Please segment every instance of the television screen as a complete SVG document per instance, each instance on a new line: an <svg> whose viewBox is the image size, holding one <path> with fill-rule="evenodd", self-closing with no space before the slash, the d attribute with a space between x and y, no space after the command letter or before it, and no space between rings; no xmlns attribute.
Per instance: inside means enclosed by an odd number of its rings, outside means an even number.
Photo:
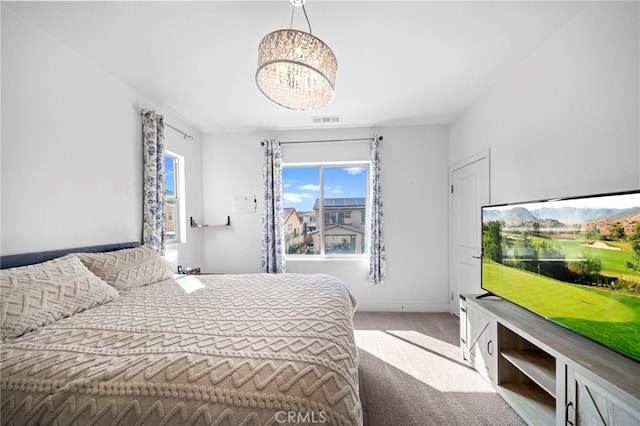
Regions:
<svg viewBox="0 0 640 426"><path fill-rule="evenodd" d="M640 362L640 191L481 207L482 208L482 288L489 293L503 298Z"/></svg>

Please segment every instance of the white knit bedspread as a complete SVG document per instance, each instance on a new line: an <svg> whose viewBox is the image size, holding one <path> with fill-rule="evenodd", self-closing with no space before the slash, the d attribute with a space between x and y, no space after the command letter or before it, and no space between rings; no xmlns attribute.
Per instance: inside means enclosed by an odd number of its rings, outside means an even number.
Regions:
<svg viewBox="0 0 640 426"><path fill-rule="evenodd" d="M113 301L5 342L0 349L1 421L3 425L113 425L241 425L316 424L362 425L362 412L358 392L357 362L352 320L356 302L342 282L328 275L270 274L186 276L126 291Z"/></svg>

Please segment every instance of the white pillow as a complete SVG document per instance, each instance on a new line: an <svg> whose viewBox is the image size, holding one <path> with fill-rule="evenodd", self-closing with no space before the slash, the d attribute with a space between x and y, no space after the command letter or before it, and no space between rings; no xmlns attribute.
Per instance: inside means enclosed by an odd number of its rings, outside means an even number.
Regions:
<svg viewBox="0 0 640 426"><path fill-rule="evenodd" d="M19 336L25 333L87 309L110 301L119 296L117 290L89 271L78 258L70 256L60 258L34 265L7 269L0 272L0 309L1 327L0 336L3 341L7 338Z"/></svg>
<svg viewBox="0 0 640 426"><path fill-rule="evenodd" d="M173 274L159 254L152 248L148 246L140 246L140 247L104 253L84 253L76 254L87 268L93 273L117 289L122 290L138 287L173 278Z"/></svg>

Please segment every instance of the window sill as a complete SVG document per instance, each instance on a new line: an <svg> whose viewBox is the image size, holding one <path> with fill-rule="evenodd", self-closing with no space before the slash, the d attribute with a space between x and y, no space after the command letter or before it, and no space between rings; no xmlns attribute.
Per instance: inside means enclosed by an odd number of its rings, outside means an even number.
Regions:
<svg viewBox="0 0 640 426"><path fill-rule="evenodd" d="M340 256L332 256L310 255L285 255L285 262L306 262L329 261L368 261L369 255Z"/></svg>

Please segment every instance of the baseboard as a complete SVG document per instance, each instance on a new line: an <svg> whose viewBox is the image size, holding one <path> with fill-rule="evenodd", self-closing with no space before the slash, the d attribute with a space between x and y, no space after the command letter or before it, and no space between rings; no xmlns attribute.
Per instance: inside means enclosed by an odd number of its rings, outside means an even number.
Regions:
<svg viewBox="0 0 640 426"><path fill-rule="evenodd" d="M447 303L417 303L409 302L405 303L401 302L381 302L375 301L367 302L369 301L358 300L358 306L357 310L363 312L450 312L450 305Z"/></svg>

